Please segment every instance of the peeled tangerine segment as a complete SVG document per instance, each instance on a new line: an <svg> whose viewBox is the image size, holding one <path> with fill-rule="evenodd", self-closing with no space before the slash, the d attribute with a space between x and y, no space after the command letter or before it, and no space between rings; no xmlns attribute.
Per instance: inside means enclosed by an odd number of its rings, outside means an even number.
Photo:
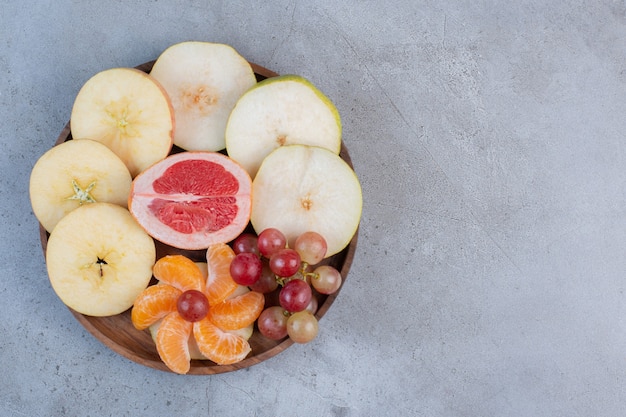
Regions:
<svg viewBox="0 0 626 417"><path fill-rule="evenodd" d="M280 145L300 144L324 147L336 154L340 153L342 128L339 114L332 101L309 81L301 76L293 75L284 75L261 81L241 97L230 115L225 134L227 151L230 157L240 162L253 178L265 157Z"/></svg>
<svg viewBox="0 0 626 417"><path fill-rule="evenodd" d="M353 169L339 156L324 148L302 145L291 145L278 148L265 158L253 182L253 209L251 219L252 225L257 233L271 227L282 231L287 238L289 247L293 247L296 237L307 231L314 231L321 234L327 241L328 249L325 257L332 256L345 248L355 234L359 224L362 210L362 193L359 181Z"/></svg>
<svg viewBox="0 0 626 417"><path fill-rule="evenodd" d="M177 311L167 314L162 321L156 333L156 337L155 342L158 354L169 369L176 373L185 374L189 371L191 358L188 341L192 333L193 323L184 320Z"/></svg>
<svg viewBox="0 0 626 417"><path fill-rule="evenodd" d="M50 282L57 295L67 306L80 313L91 316L107 316L119 314L130 308L138 295L146 288L150 281L156 254L154 241L134 220L126 208L108 203L94 203L88 205L84 205L72 211L61 220L50 235L46 251L46 261Z"/></svg>
<svg viewBox="0 0 626 417"><path fill-rule="evenodd" d="M159 241L175 248L193 250L205 249L214 244L230 242L240 234L249 223L251 208L251 192L252 182L246 171L238 164L223 154L212 152L183 152L172 155L154 165L135 178L131 187L129 202L129 209L140 225L153 237Z"/></svg>
<svg viewBox="0 0 626 417"><path fill-rule="evenodd" d="M169 47L158 57L150 73L156 79L161 83L169 95L175 112L176 124L176 131L174 135L174 144L186 150L199 150L218 151L225 148L224 133L227 119L236 102L242 94L256 83L255 74L250 64L231 46L217 43L190 41L176 44Z"/></svg>
<svg viewBox="0 0 626 417"><path fill-rule="evenodd" d="M156 80L144 72L131 68L113 68L98 73L88 80L79 91L72 109L70 125L73 139L90 139L98 141L106 145L123 160L133 177L167 155L171 151L174 126L174 115L168 95Z"/></svg>
<svg viewBox="0 0 626 417"><path fill-rule="evenodd" d="M182 295L182 291L170 285L151 285L141 292L135 300L131 313L131 320L135 328L142 331L160 320L168 314L177 310L177 304L178 298Z"/></svg>
<svg viewBox="0 0 626 417"><path fill-rule="evenodd" d="M190 359L195 360L207 360L207 357L202 354L199 349L195 338L192 334L188 340L188 350L190 355ZM224 332L226 333L232 334L240 337L247 341L250 339L254 331L254 324L253 324L241 329L230 331ZM152 338L155 343L158 330L163 320L158 320L148 328Z"/></svg>
<svg viewBox="0 0 626 417"><path fill-rule="evenodd" d="M123 161L103 144L89 140L70 140L54 147L42 155L35 164L31 172L29 190L31 203L35 216L48 232L52 231L61 218L81 205L96 202L107 202L126 207L132 179L130 174Z"/></svg>
<svg viewBox="0 0 626 417"><path fill-rule="evenodd" d="M203 356L219 365L226 365L239 362L246 358L251 351L251 346L245 338L238 334L222 330L205 317L205 318L193 324L193 334L199 351Z"/></svg>

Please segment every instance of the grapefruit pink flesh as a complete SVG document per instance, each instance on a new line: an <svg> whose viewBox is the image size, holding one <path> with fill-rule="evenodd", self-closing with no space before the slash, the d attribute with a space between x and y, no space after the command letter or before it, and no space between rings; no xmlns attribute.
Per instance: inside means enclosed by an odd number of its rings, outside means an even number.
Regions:
<svg viewBox="0 0 626 417"><path fill-rule="evenodd" d="M167 224L180 233L191 233L201 230L217 231L227 226L236 218L238 211L235 197L239 188L239 183L233 174L225 170L223 166L213 162L204 160L189 160L177 162L167 169L163 176L154 181L153 186L156 193L161 194L170 198L156 198L150 205L150 209L160 221ZM200 182L196 181L197 177L205 178Z"/></svg>
<svg viewBox="0 0 626 417"><path fill-rule="evenodd" d="M212 244L229 242L239 235L248 224L251 211L251 178L242 167L231 159L221 153L197 151L174 154L145 171L134 180L129 200L129 209L143 228L154 238L175 248L195 250L208 248Z"/></svg>

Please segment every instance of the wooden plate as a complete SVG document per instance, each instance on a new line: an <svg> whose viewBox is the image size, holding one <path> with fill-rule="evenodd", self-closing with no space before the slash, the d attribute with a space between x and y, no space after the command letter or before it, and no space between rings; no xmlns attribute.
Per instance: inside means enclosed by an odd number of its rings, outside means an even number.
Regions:
<svg viewBox="0 0 626 417"><path fill-rule="evenodd" d="M160 359L149 331L137 331L130 320L130 310L118 315L106 317L96 317L83 315L69 308L73 315L90 333L106 346L121 355L139 364L163 371L171 372ZM233 365L218 365L208 360L192 360L189 374L202 375L224 373L252 366L270 358L290 347L293 343L288 337L278 341L269 340L261 335L256 328L249 341L252 351L246 359ZM324 261L341 271L344 286L354 257L358 238L358 230L349 245L341 252ZM159 242L155 242L157 247L157 259L167 254L181 253L196 261L206 262L206 251L186 251L167 246ZM318 295L318 308L316 316L320 320L332 305L341 289L332 295ZM258 81L279 75L274 72L255 64L251 63ZM69 121L60 134L55 145L72 139ZM43 251L45 255L49 234L40 224L40 237ZM351 159L346 148L343 144L339 155L352 167ZM135 68L149 73L154 63L152 60ZM266 305L276 304L277 292L266 295ZM173 148L172 153L183 151L181 149Z"/></svg>

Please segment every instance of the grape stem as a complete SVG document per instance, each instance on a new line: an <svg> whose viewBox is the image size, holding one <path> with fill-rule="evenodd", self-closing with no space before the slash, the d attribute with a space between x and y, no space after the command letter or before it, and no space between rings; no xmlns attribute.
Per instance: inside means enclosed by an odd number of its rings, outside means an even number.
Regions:
<svg viewBox="0 0 626 417"><path fill-rule="evenodd" d="M289 281L293 279L299 279L304 281L308 278L315 279L319 279L319 274L314 272L306 272L309 265L307 262L302 262L299 271L291 277L282 277L275 275L276 282L282 287Z"/></svg>

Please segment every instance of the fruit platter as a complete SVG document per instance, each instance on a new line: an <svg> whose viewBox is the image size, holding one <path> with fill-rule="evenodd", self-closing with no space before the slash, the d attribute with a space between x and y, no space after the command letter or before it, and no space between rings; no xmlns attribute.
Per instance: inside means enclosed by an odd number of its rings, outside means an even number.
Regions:
<svg viewBox="0 0 626 417"><path fill-rule="evenodd" d="M133 68L113 68L94 75L78 92L69 121L50 150L40 157L32 169L29 188L32 209L40 225L40 237L51 288L83 327L107 347L135 363L166 372L201 375L235 371L263 362L293 345L314 342L321 328L319 323L345 284L356 250L362 205L361 187L342 137L340 115L331 100L309 81L298 75L280 75L244 59L230 45L190 41L170 46L156 59Z"/></svg>

